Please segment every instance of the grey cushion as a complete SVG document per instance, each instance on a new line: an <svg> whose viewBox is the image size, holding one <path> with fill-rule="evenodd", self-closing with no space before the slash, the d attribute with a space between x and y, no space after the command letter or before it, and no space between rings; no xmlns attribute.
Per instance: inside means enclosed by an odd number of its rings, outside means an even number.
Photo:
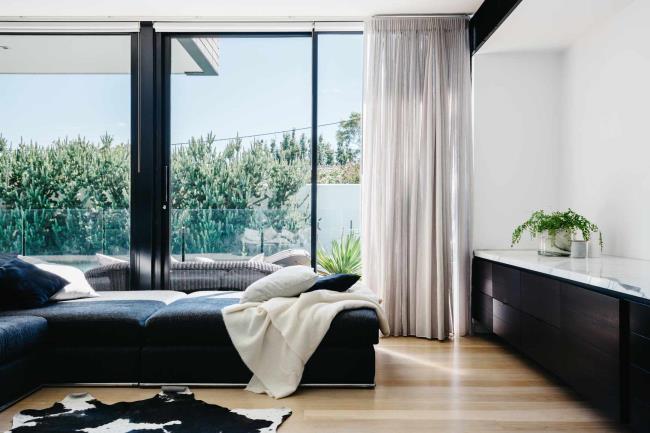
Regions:
<svg viewBox="0 0 650 433"><path fill-rule="evenodd" d="M70 346L81 346L140 345L143 340L143 330L145 322L152 314L165 305L162 301L97 301L95 302L63 302L40 308L15 311L3 312L2 315L38 316L48 320L48 342L53 345Z"/></svg>
<svg viewBox="0 0 650 433"><path fill-rule="evenodd" d="M157 311L146 321L146 344L155 345L212 345L223 346L232 344L224 323L221 309L229 305L238 303L238 299L209 296L197 296L179 300ZM374 310L368 309L345 310L337 315L323 341L323 345L342 346L351 346L375 344L378 340L378 321Z"/></svg>
<svg viewBox="0 0 650 433"><path fill-rule="evenodd" d="M0 317L0 363L2 363L20 358L27 353L32 352L45 340L47 329L47 321L41 317L19 316L9 316L5 317Z"/></svg>

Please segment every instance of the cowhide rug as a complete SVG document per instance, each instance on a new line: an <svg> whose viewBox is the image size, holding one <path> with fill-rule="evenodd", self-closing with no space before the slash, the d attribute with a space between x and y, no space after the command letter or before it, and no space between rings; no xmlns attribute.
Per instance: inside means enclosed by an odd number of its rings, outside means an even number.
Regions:
<svg viewBox="0 0 650 433"><path fill-rule="evenodd" d="M63 400L46 409L38 410L24 410L14 416L11 433L70 433L74 432L91 433L273 433L291 414L291 410L285 408L275 409L230 409L196 400L193 394L188 391L184 393L161 393L149 399L132 402L121 402L113 404L105 404L88 394L70 395Z"/></svg>

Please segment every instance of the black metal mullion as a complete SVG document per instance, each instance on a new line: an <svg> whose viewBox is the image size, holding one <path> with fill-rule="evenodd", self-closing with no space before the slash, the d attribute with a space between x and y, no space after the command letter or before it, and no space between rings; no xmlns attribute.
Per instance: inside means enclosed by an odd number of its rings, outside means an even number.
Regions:
<svg viewBox="0 0 650 433"><path fill-rule="evenodd" d="M130 262L129 283L131 288L138 289L139 284L140 263L142 250L138 240L134 235L134 228L137 224L134 220L135 209L133 197L135 193L134 185L138 176L140 169L140 133L139 112L140 91L139 80L140 75L139 68L139 59L140 33L131 34L131 160L130 185L130 209L129 213L130 225L130 246L129 250Z"/></svg>
<svg viewBox="0 0 650 433"><path fill-rule="evenodd" d="M318 80L318 33L312 31L312 75L311 84L312 96L311 119L312 123L311 136L311 243L310 247L311 261L311 265L316 271L317 262L316 258L317 250L317 242L318 238L317 234L318 226L317 203L318 177Z"/></svg>
<svg viewBox="0 0 650 433"><path fill-rule="evenodd" d="M171 268L171 211L171 142L170 137L171 125L170 88L171 66L171 36L164 34L157 34L158 54L158 97L160 101L158 115L157 133L158 138L157 142L160 158L157 166L159 173L160 184L158 206L159 227L157 232L160 233L159 246L159 255L161 262L161 288L170 289L170 280L169 275Z"/></svg>
<svg viewBox="0 0 650 433"><path fill-rule="evenodd" d="M155 187L156 183L154 166L155 156L155 91L156 87L155 76L155 35L152 23L142 22L132 50L133 68L132 79L135 89L132 105L134 109L132 133L131 190L131 288L138 290L150 290L159 287L157 278L159 263L156 247L157 234L154 230L155 212Z"/></svg>

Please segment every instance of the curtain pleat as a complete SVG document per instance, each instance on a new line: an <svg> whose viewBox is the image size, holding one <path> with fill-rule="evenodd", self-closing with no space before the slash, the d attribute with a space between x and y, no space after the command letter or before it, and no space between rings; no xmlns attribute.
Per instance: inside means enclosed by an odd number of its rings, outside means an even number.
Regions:
<svg viewBox="0 0 650 433"><path fill-rule="evenodd" d="M365 281L383 297L392 334L445 339L453 332L463 335L467 332L469 320L469 210L471 183L470 58L466 19L459 17L383 18L374 18L365 25L365 72L363 122L362 193L362 249Z"/></svg>

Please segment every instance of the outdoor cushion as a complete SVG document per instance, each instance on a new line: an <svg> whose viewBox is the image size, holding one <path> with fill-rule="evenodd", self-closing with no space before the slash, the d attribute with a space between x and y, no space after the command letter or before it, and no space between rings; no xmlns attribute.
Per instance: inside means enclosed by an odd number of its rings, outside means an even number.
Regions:
<svg viewBox="0 0 650 433"><path fill-rule="evenodd" d="M60 346L104 346L117 345L126 346L140 345L143 339L143 329L145 321L156 311L166 305L162 302L156 301L106 301L84 302L71 301L73 302L63 302L40 308L6 312L2 312L2 316L11 315L26 315L44 317L48 323L48 344Z"/></svg>
<svg viewBox="0 0 650 433"><path fill-rule="evenodd" d="M47 321L41 317L17 316L10 316L8 317L0 317L0 364L17 359L30 352L34 351L45 339L47 328Z"/></svg>
<svg viewBox="0 0 650 433"><path fill-rule="evenodd" d="M169 345L186 346L215 345L219 346L232 345L223 320L221 309L229 305L238 303L238 299L213 296L198 296L182 299L160 309L149 318L146 323L146 345ZM335 317L324 339L322 344L334 346L355 346L376 344L378 340L378 322L375 311L371 309L344 310Z"/></svg>

